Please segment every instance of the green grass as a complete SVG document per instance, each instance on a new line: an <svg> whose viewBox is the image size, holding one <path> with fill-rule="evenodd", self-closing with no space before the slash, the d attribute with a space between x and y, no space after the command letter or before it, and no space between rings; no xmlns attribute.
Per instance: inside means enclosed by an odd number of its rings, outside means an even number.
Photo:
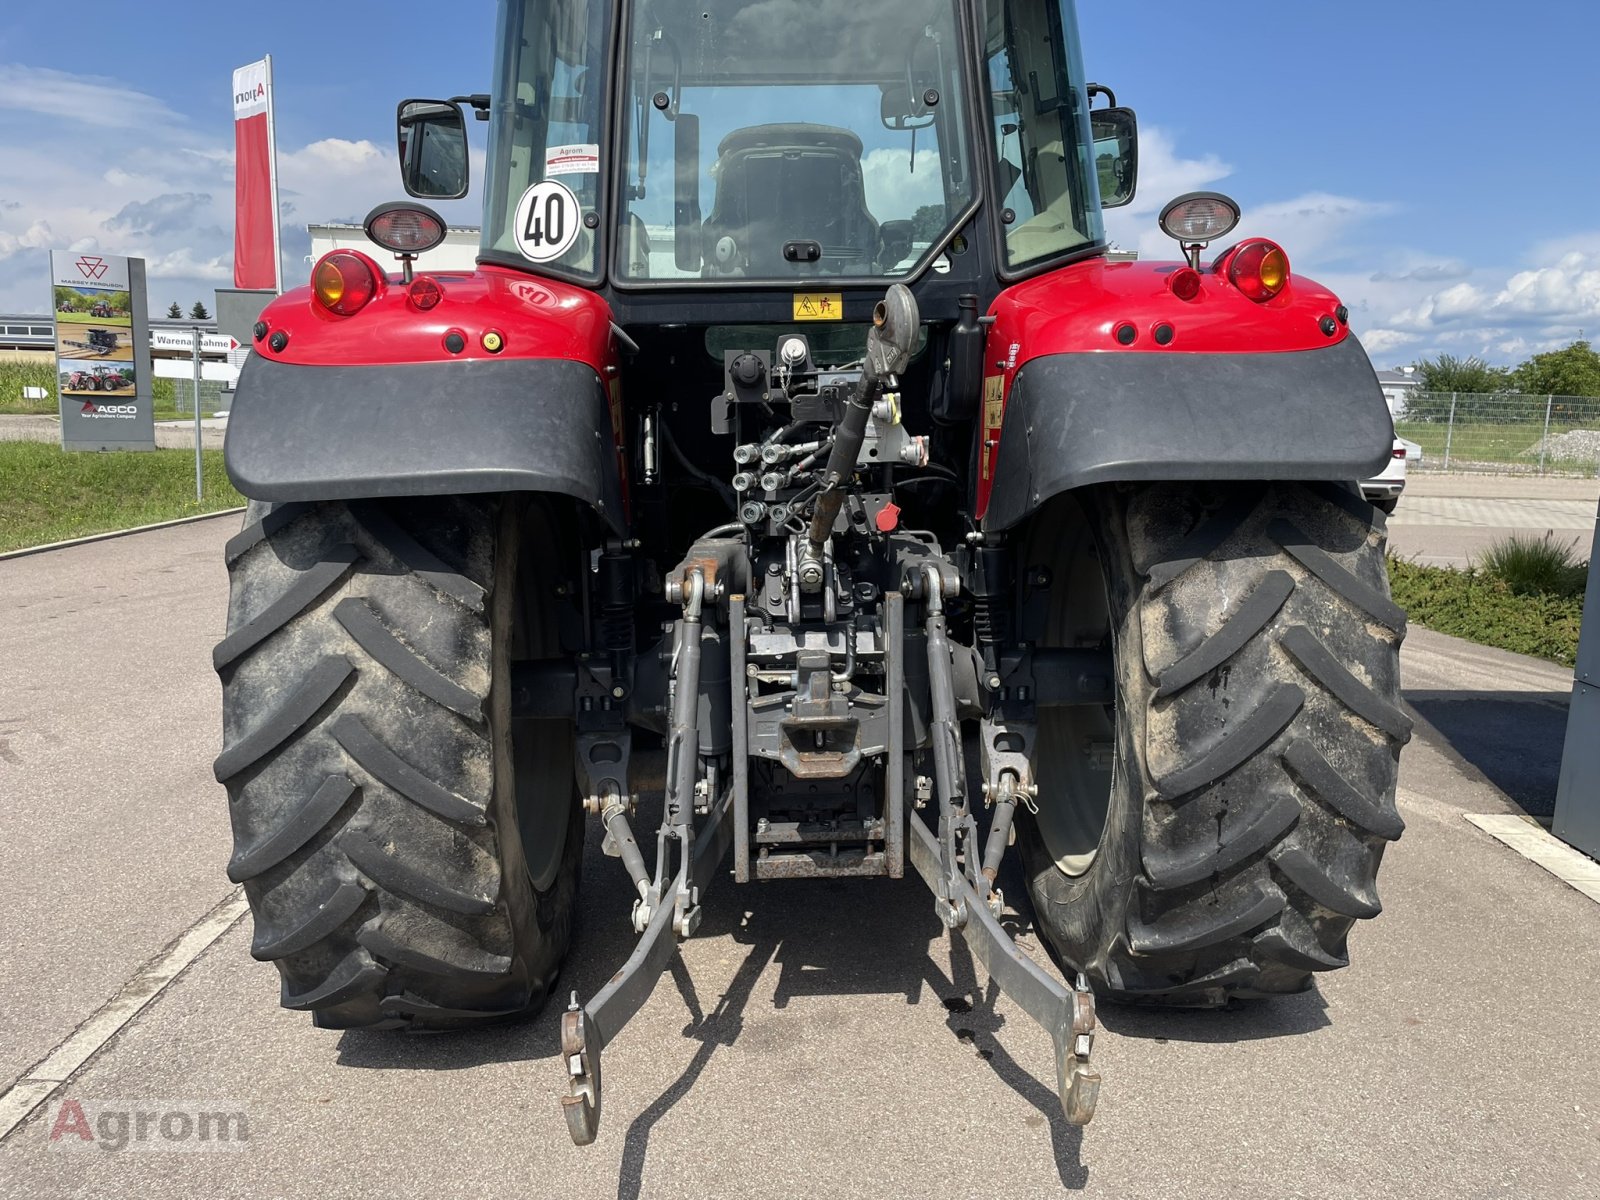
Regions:
<svg viewBox="0 0 1600 1200"><path fill-rule="evenodd" d="M127 315L110 317L97 317L86 311L80 312L60 312L56 314L59 323L68 324L98 325L102 327L118 327L127 328L131 327L130 319Z"/></svg>
<svg viewBox="0 0 1600 1200"><path fill-rule="evenodd" d="M1584 597L1543 592L1526 595L1515 594L1510 585L1483 572L1424 566L1392 556L1387 560L1393 596L1412 620L1432 630L1492 646L1553 661L1569 667L1575 663Z"/></svg>
<svg viewBox="0 0 1600 1200"><path fill-rule="evenodd" d="M195 501L194 457L190 450L67 452L50 443L0 442L0 552L240 506L245 502L226 479L220 451L203 451L203 501Z"/></svg>
<svg viewBox="0 0 1600 1200"><path fill-rule="evenodd" d="M1544 435L1543 420L1499 423L1457 422L1452 435L1444 422L1414 422L1402 420L1395 425L1397 435L1418 444L1423 450L1426 466L1431 469L1443 469L1448 433L1451 465L1477 463L1502 463L1530 470L1537 469L1539 462L1537 447ZM1551 439L1575 429L1600 429L1600 420L1575 423L1552 422L1549 432ZM1546 457L1546 469L1586 466L1592 471L1594 465Z"/></svg>

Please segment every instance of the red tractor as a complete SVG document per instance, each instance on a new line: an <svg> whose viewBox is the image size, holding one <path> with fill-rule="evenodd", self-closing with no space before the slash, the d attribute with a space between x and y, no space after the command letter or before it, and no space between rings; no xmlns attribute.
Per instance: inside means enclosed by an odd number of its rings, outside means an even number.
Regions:
<svg viewBox="0 0 1600 1200"><path fill-rule="evenodd" d="M714 884L921 874L942 920L1053 1039L1064 1114L1080 1124L1094 1111L1094 999L1200 1005L1300 991L1345 962L1351 925L1378 912L1377 865L1403 827L1393 802L1399 751L1411 728L1400 706L1397 655L1405 620L1388 595L1382 521L1354 484L1384 467L1393 428L1344 305L1260 236L1229 242L1239 208L1213 192L1178 197L1161 213L1176 262L1111 261L1101 211L1132 199L1137 171L1135 116L1084 73L1071 0L865 0L848 6L731 0L507 0L500 9L492 93L400 105L401 163L412 196L459 197L469 189L465 102L489 123L482 251L474 274L431 274L414 261L444 238L444 220L418 202L380 205L366 228L402 269L337 249L262 313L229 419L227 469L252 508L226 553L233 581L227 637L217 646L235 850L229 869L255 910L254 954L279 966L283 1002L327 1027L454 1027L540 1009L567 953L586 823L619 861L616 920L631 920L639 945L597 996L573 996L561 1026L570 1134L592 1141L601 1111L601 1054L646 999ZM1000 923L999 874L1014 843L1033 918L1060 974L1019 953ZM664 789L641 788L645 756L664 763Z"/></svg>
<svg viewBox="0 0 1600 1200"><path fill-rule="evenodd" d="M114 391L133 387L133 381L121 372L103 365L98 365L90 369L73 371L66 377L65 388L69 391Z"/></svg>
<svg viewBox="0 0 1600 1200"><path fill-rule="evenodd" d="M94 303L89 309L89 313L93 318L108 319L117 315L116 311L107 301L101 300Z"/></svg>

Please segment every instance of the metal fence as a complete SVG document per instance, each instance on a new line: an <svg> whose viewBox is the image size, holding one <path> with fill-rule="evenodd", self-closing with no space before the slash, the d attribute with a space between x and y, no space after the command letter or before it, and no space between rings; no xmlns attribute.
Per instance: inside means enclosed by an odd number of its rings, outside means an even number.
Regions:
<svg viewBox="0 0 1600 1200"><path fill-rule="evenodd" d="M1395 433L1421 447L1421 462L1412 455L1410 469L1516 474L1600 475L1600 398L1502 393L1490 394L1417 392L1395 407Z"/></svg>
<svg viewBox="0 0 1600 1200"><path fill-rule="evenodd" d="M192 379L172 379L174 407L177 413L192 415L194 411L194 395L195 385ZM219 382L203 379L200 383L200 394L203 417L208 417L223 408L221 397L224 385Z"/></svg>

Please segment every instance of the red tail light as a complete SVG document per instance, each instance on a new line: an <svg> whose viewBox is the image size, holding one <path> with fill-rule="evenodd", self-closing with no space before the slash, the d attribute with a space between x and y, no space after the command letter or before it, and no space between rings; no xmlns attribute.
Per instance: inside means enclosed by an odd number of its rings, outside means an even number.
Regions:
<svg viewBox="0 0 1600 1200"><path fill-rule="evenodd" d="M378 289L377 270L365 257L355 252L336 249L320 259L312 271L312 286L318 301L329 311L342 316L352 315L373 299Z"/></svg>
<svg viewBox="0 0 1600 1200"><path fill-rule="evenodd" d="M1199 295L1202 285L1202 281L1199 271L1187 266L1174 271L1169 278L1169 288L1177 298L1186 302L1194 301Z"/></svg>
<svg viewBox="0 0 1600 1200"><path fill-rule="evenodd" d="M1393 450L1392 455L1394 459L1404 459L1407 455L1407 450L1403 447L1398 447Z"/></svg>
<svg viewBox="0 0 1600 1200"><path fill-rule="evenodd" d="M443 290L435 280L425 275L418 275L407 288L408 299L417 309L427 311L440 303L443 297Z"/></svg>
<svg viewBox="0 0 1600 1200"><path fill-rule="evenodd" d="M1276 297L1288 283L1290 273L1289 262L1281 247L1264 238L1244 242L1230 255L1228 270L1229 279L1237 288L1252 300L1263 303Z"/></svg>

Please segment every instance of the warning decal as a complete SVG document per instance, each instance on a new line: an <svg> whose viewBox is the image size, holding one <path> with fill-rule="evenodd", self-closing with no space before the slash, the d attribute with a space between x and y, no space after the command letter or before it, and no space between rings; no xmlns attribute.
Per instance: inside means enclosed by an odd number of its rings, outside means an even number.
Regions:
<svg viewBox="0 0 1600 1200"><path fill-rule="evenodd" d="M981 457L981 478L987 480L991 478L998 444L998 435L1003 420L1005 381L1003 374L985 378L982 424L984 438Z"/></svg>
<svg viewBox="0 0 1600 1200"><path fill-rule="evenodd" d="M843 319L842 300L842 293L795 293L793 297L793 320L798 321L839 321Z"/></svg>

